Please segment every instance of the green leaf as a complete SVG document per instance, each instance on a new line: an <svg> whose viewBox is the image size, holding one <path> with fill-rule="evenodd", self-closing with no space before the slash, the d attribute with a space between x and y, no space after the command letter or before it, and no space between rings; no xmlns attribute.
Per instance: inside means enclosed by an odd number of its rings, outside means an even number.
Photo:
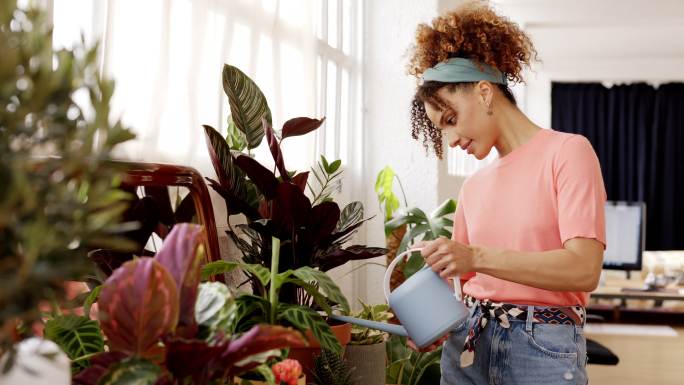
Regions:
<svg viewBox="0 0 684 385"><path fill-rule="evenodd" d="M88 355L104 351L104 340L97 322L86 317L73 315L61 315L47 321L45 327L45 337L57 343L68 356L72 360ZM88 366L88 362L85 360L73 363L78 368L84 368Z"/></svg>
<svg viewBox="0 0 684 385"><path fill-rule="evenodd" d="M339 354L342 352L342 347L329 326L319 314L310 308L296 305L284 304L279 305L278 319L287 321L302 332L310 330L314 336L319 342L322 347L333 351Z"/></svg>
<svg viewBox="0 0 684 385"><path fill-rule="evenodd" d="M83 307L84 311L84 315L89 318L90 310L93 303L97 301L99 294L102 289L102 285L98 285L93 289L89 292L89 294L84 303Z"/></svg>
<svg viewBox="0 0 684 385"><path fill-rule="evenodd" d="M227 273L232 271L241 265L239 264L241 263L223 260L213 261L202 266L201 272L201 276L202 280L206 280L213 276Z"/></svg>
<svg viewBox="0 0 684 385"><path fill-rule="evenodd" d="M294 270L293 274L304 281L309 282L316 282L324 295L333 302L339 304L345 312L349 312L349 304L346 298L342 293L340 289L325 272L320 271L307 266L305 266Z"/></svg>
<svg viewBox="0 0 684 385"><path fill-rule="evenodd" d="M249 330L252 326L262 323L268 323L271 304L264 298L248 294L243 294L235 299L236 308L234 322L230 327L231 333L242 332Z"/></svg>
<svg viewBox="0 0 684 385"><path fill-rule="evenodd" d="M236 126L246 137L249 149L254 149L260 144L264 135L261 118L265 118L270 126L272 123L271 112L268 106L267 100L257 85L246 75L236 67L226 64L223 66L222 78L224 91L228 97L232 116Z"/></svg>
<svg viewBox="0 0 684 385"><path fill-rule="evenodd" d="M338 170L341 165L341 160L339 159L337 160L336 160L332 163L329 166L329 173L332 174L334 173Z"/></svg>
<svg viewBox="0 0 684 385"><path fill-rule="evenodd" d="M320 292L318 287L315 286L300 279L294 279L290 278L285 280L285 282L292 283L301 287L313 298L315 303L319 305L328 315L332 315L332 309L328 301L324 295Z"/></svg>
<svg viewBox="0 0 684 385"><path fill-rule="evenodd" d="M242 152L247 146L247 143L244 134L238 129L233 120L229 114L228 120L227 133L226 137L226 141L230 149L236 151Z"/></svg>
<svg viewBox="0 0 684 385"><path fill-rule="evenodd" d="M330 166L325 156L321 155L321 162L323 166L323 168L326 172L326 173L330 174L332 173L330 170Z"/></svg>
<svg viewBox="0 0 684 385"><path fill-rule="evenodd" d="M271 369L267 364L262 364L258 366L254 369L254 370L264 377L265 381L270 385L279 385L275 383L275 377L272 370Z"/></svg>
<svg viewBox="0 0 684 385"><path fill-rule="evenodd" d="M265 286L267 285L270 280L270 271L264 266L257 264L246 264L238 262L220 260L205 264L202 268L202 279L205 280L212 276L227 273L232 271L238 267L252 274Z"/></svg>
<svg viewBox="0 0 684 385"><path fill-rule="evenodd" d="M230 325L234 324L237 313L237 306L229 288L224 284L220 282L205 282L200 284L194 314L198 324L207 328L210 335L217 331L229 331Z"/></svg>
<svg viewBox="0 0 684 385"><path fill-rule="evenodd" d="M438 218L448 214L453 214L455 211L457 206L455 200L451 199L447 199L429 215L432 218Z"/></svg>
<svg viewBox="0 0 684 385"><path fill-rule="evenodd" d="M153 363L144 359L130 358L113 365L98 383L98 385L154 385L161 374L161 368Z"/></svg>
<svg viewBox="0 0 684 385"><path fill-rule="evenodd" d="M406 279L407 279L425 266L425 260L420 253L412 253L408 260L403 268L403 272Z"/></svg>

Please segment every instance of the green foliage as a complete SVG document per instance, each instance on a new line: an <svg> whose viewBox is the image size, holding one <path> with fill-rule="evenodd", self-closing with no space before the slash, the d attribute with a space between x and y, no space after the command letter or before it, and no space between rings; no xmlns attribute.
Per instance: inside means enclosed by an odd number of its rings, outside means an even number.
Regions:
<svg viewBox="0 0 684 385"><path fill-rule="evenodd" d="M237 151L241 152L247 148L247 143L244 134L238 129L233 120L231 115L228 119L226 140L227 144L232 151Z"/></svg>
<svg viewBox="0 0 684 385"><path fill-rule="evenodd" d="M428 353L417 352L408 347L406 343L406 337L392 336L387 341L386 348L388 363L386 374L386 383L391 384L417 385L426 383L427 374L434 368L439 368L442 351L442 346Z"/></svg>
<svg viewBox="0 0 684 385"><path fill-rule="evenodd" d="M85 356L104 351L104 340L97 322L86 317L74 315L61 315L48 320L45 325L44 334L46 338L55 342L68 356L72 361L73 370L81 369L88 366L88 361L82 358Z"/></svg>
<svg viewBox="0 0 684 385"><path fill-rule="evenodd" d="M209 339L218 332L227 332L234 323L237 315L237 305L229 288L224 284L220 282L205 282L200 284L196 303L195 304L195 317L197 324L204 330L199 331L204 339Z"/></svg>
<svg viewBox="0 0 684 385"><path fill-rule="evenodd" d="M329 326L319 314L310 308L298 305L280 304L278 312L278 319L292 325L299 330L304 332L308 330L312 332L313 336L319 341L322 347L337 352L342 352L342 347Z"/></svg>
<svg viewBox="0 0 684 385"><path fill-rule="evenodd" d="M368 345L380 343L384 341L387 335L387 333L377 330L364 327L357 325L352 325L350 345ZM354 316L352 317L380 322L384 322L394 317L390 310L389 305L383 304L369 305L360 300L359 301L363 309L351 315Z"/></svg>
<svg viewBox="0 0 684 385"><path fill-rule="evenodd" d="M311 169L311 174L315 177L317 184L316 190L311 183L307 183L312 197L312 205L323 202L332 201L332 194L340 189L341 182L340 178L343 172L340 168L341 164L341 160L336 160L331 163L321 154L321 158L317 165Z"/></svg>
<svg viewBox="0 0 684 385"><path fill-rule="evenodd" d="M97 384L102 385L154 385L161 374L161 368L152 362L142 359L130 358L113 365L102 379Z"/></svg>
<svg viewBox="0 0 684 385"><path fill-rule="evenodd" d="M393 190L393 183L396 176L395 172L390 166L386 166L383 170L380 171L377 177L375 185L375 191L378 197L379 204L384 214L384 218L385 222L389 221L392 217L394 213L399 207L399 200Z"/></svg>
<svg viewBox="0 0 684 385"><path fill-rule="evenodd" d="M342 356L342 354L332 351L326 349L322 349L321 354L315 358L314 362L313 375L314 385L351 385L355 382L352 381L352 370Z"/></svg>
<svg viewBox="0 0 684 385"><path fill-rule="evenodd" d="M402 240L397 253L401 253L407 249L408 245L413 243L417 240L432 240L442 237L450 238L453 225L453 221L447 217L455 212L456 208L456 201L449 199L445 201L428 216L424 211L418 208L400 209L396 212L393 219L385 223L386 233L391 233L394 229L407 224L409 228ZM407 278L424 266L424 258L417 254L413 254L403 268L404 274Z"/></svg>
<svg viewBox="0 0 684 385"><path fill-rule="evenodd" d="M62 302L64 280L80 280L92 270L87 251L97 248L126 249L134 245L115 235L121 228L117 224L120 214L125 208L127 195L117 189L120 173L108 159L116 146L135 136L118 121L111 119L109 107L114 90L114 83L98 74L97 47L88 47L78 44L71 50L52 51L49 24L41 11L17 9L16 2L9 0L0 7L0 156L0 275L3 288L0 292L0 326L13 319L29 325L40 318L38 304L47 301ZM0 333L0 343L8 343L7 336ZM12 330L3 326L1 333ZM77 94L81 103L75 101Z"/></svg>

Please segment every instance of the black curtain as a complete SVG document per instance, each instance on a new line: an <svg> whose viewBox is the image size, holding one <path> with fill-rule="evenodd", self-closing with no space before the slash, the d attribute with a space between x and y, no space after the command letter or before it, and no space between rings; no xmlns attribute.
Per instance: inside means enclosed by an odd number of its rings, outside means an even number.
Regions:
<svg viewBox="0 0 684 385"><path fill-rule="evenodd" d="M642 83L615 86L608 88L598 83L554 83L552 85L552 128L559 131L582 134L592 143L600 161L609 201L644 201L646 205L646 249L651 250L684 249L684 83L670 83L655 87Z"/></svg>

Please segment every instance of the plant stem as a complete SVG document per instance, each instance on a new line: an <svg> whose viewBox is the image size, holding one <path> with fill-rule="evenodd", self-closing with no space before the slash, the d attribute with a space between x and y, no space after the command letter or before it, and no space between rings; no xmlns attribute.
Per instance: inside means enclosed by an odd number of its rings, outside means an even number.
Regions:
<svg viewBox="0 0 684 385"><path fill-rule="evenodd" d="M278 299L276 283L276 277L278 273L279 255L280 245L280 241L277 237L272 237L272 246L271 269L270 285L269 300L271 305L270 320L270 324L275 324L276 315L278 304Z"/></svg>
<svg viewBox="0 0 684 385"><path fill-rule="evenodd" d="M402 184L398 176L395 173L394 177L396 178L402 193L403 198L405 207L409 207L408 206L406 195Z"/></svg>
<svg viewBox="0 0 684 385"><path fill-rule="evenodd" d="M100 354L102 352L94 352L96 353L92 353L81 356L76 358L72 360L72 363L90 359L96 355Z"/></svg>

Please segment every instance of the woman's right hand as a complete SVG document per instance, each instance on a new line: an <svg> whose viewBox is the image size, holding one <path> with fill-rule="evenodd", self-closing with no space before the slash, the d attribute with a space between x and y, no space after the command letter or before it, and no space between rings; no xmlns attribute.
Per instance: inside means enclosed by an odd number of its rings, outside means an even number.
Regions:
<svg viewBox="0 0 684 385"><path fill-rule="evenodd" d="M409 337L407 340L407 345L412 349L418 352L429 352L434 350L438 348L447 340L449 335L447 334L439 339L429 346L426 347L422 349L418 348L413 341Z"/></svg>

